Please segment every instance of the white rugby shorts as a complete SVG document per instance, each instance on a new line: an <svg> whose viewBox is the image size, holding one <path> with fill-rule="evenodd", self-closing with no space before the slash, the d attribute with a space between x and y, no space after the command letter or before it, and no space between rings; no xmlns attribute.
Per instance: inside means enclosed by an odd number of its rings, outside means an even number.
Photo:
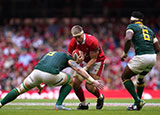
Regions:
<svg viewBox="0 0 160 115"><path fill-rule="evenodd" d="M44 72L37 69L35 69L31 72L30 76L29 74L25 80L27 80L28 83L32 86L36 86L42 83L44 83L50 86L58 86L62 85L63 81L64 83L65 78L67 75L65 73L61 72L59 74L55 74L55 75L50 73Z"/></svg>
<svg viewBox="0 0 160 115"><path fill-rule="evenodd" d="M138 74L144 71L147 72L149 72L155 64L156 62L156 54L145 54L143 55L137 55L135 56L129 61L128 66L134 73Z"/></svg>
<svg viewBox="0 0 160 115"><path fill-rule="evenodd" d="M97 62L93 64L92 67L91 66L88 70L89 73L93 74L97 74L99 77L102 72L104 68L104 63L102 62ZM73 76L75 76L79 78L79 80L83 81L85 79L83 77L76 72L75 72ZM82 66L84 67L86 64L86 63Z"/></svg>

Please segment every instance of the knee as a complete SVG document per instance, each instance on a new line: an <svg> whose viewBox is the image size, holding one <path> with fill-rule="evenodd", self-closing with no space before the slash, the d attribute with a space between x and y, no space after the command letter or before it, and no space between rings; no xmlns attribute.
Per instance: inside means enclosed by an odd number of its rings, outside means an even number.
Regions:
<svg viewBox="0 0 160 115"><path fill-rule="evenodd" d="M19 92L21 94L28 91L29 90L35 87L35 86L28 77L23 81L24 82L20 84L17 88L17 89Z"/></svg>
<svg viewBox="0 0 160 115"><path fill-rule="evenodd" d="M82 82L81 81L77 79L73 79L73 87L75 90L80 88Z"/></svg>
<svg viewBox="0 0 160 115"><path fill-rule="evenodd" d="M122 74L121 78L123 82L124 81L128 79Z"/></svg>
<svg viewBox="0 0 160 115"><path fill-rule="evenodd" d="M73 89L75 89L75 90L80 88L80 85L75 82L73 82Z"/></svg>
<svg viewBox="0 0 160 115"><path fill-rule="evenodd" d="M16 89L18 90L19 94L21 94L29 90L26 88L25 87L23 84L23 83L19 85Z"/></svg>
<svg viewBox="0 0 160 115"><path fill-rule="evenodd" d="M86 82L85 86L88 91L92 91L96 89L97 88L92 85Z"/></svg>
<svg viewBox="0 0 160 115"><path fill-rule="evenodd" d="M130 79L131 79L131 78L133 75L129 73L123 72L121 77L122 81L124 81Z"/></svg>

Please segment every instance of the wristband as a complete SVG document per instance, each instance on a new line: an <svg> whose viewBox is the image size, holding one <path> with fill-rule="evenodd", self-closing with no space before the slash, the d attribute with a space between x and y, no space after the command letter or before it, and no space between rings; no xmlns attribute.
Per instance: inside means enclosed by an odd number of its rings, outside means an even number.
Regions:
<svg viewBox="0 0 160 115"><path fill-rule="evenodd" d="M82 68L86 71L88 70L86 67L86 66Z"/></svg>
<svg viewBox="0 0 160 115"><path fill-rule="evenodd" d="M93 83L95 81L90 75L87 79L87 81L90 81L88 82Z"/></svg>

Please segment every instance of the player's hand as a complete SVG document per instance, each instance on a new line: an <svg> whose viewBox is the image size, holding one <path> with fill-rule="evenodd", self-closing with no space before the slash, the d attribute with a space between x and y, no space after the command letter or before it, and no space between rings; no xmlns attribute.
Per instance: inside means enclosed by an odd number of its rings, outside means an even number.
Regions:
<svg viewBox="0 0 160 115"><path fill-rule="evenodd" d="M80 57L75 61L79 64L83 62L81 61L85 60L81 57Z"/></svg>
<svg viewBox="0 0 160 115"><path fill-rule="evenodd" d="M83 62L84 61L84 57L85 56L81 55L77 58L76 62L79 64Z"/></svg>
<svg viewBox="0 0 160 115"><path fill-rule="evenodd" d="M128 56L125 52L121 57L121 61L125 61L123 60Z"/></svg>
<svg viewBox="0 0 160 115"><path fill-rule="evenodd" d="M102 90L103 90L104 86L103 82L100 80L95 80L93 83L94 86Z"/></svg>
<svg viewBox="0 0 160 115"><path fill-rule="evenodd" d="M38 94L40 95L42 90L45 86L45 84L41 84L43 85L39 84L41 85L37 86L38 90Z"/></svg>

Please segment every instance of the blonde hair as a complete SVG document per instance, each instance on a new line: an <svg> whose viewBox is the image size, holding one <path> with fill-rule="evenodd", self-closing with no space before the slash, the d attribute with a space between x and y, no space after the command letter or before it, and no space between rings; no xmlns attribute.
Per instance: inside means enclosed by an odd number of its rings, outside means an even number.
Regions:
<svg viewBox="0 0 160 115"><path fill-rule="evenodd" d="M84 32L82 27L78 25L74 25L76 26L73 26L71 30L71 34L74 36L79 36L83 34Z"/></svg>

